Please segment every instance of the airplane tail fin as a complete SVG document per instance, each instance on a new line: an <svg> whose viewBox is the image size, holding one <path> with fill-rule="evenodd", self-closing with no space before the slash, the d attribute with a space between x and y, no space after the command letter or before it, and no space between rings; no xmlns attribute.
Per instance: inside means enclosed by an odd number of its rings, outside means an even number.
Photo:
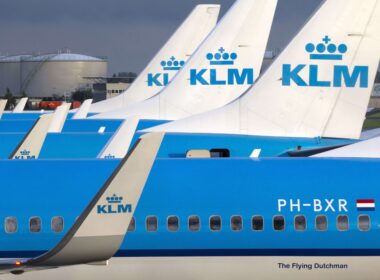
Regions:
<svg viewBox="0 0 380 280"><path fill-rule="evenodd" d="M337 0L335 1L326 1L273 64L250 94L240 100L240 104L243 108L240 126L250 134L307 137L359 138L378 67L380 55L380 0L361 1L348 0Z"/></svg>
<svg viewBox="0 0 380 280"><path fill-rule="evenodd" d="M70 105L69 103L65 103L58 107L57 108L54 113L41 115L39 118L20 143L14 151L10 156L9 159L36 159L38 158L44 142L48 132L52 132L59 133L62 129L67 116Z"/></svg>
<svg viewBox="0 0 380 280"><path fill-rule="evenodd" d="M174 120L212 110L225 105L239 97L252 85L260 73L267 43L277 3L277 0L238 0L223 17L215 28L204 41L168 86L157 95L145 101L117 110L94 116L94 118L125 118L135 115L147 119L159 119Z"/></svg>
<svg viewBox="0 0 380 280"><path fill-rule="evenodd" d="M55 112L53 113L54 117L53 117L52 121L48 130L49 133L59 133L61 132L66 119L71 105L71 103L65 103L60 106L56 108Z"/></svg>
<svg viewBox="0 0 380 280"><path fill-rule="evenodd" d="M5 99L0 99L0 120L4 112L7 102L7 100Z"/></svg>
<svg viewBox="0 0 380 280"><path fill-rule="evenodd" d="M359 138L378 67L380 52L380 0L357 1L353 0L325 1L322 5L258 81L255 86L248 91L238 100L216 111L171 123L155 128L149 131L195 132L241 134L272 136L307 137Z"/></svg>
<svg viewBox="0 0 380 280"><path fill-rule="evenodd" d="M89 111L90 110L93 99L86 99L82 104L78 110L76 112L72 118L73 119L84 119L86 118Z"/></svg>
<svg viewBox="0 0 380 280"><path fill-rule="evenodd" d="M20 99L16 106L13 110L13 113L19 113L23 112L27 103L28 99L27 97L24 97Z"/></svg>
<svg viewBox="0 0 380 280"><path fill-rule="evenodd" d="M26 271L71 265L101 262L110 259L118 250L127 232L127 230L139 201L163 138L165 134L159 133L155 133L142 136L99 191L59 243L52 249L46 253L35 258L19 260L6 260L0 263L0 272L6 270L11 273L19 274ZM117 204L110 204L111 199L121 202ZM114 207L112 213L107 210L111 207Z"/></svg>
<svg viewBox="0 0 380 280"><path fill-rule="evenodd" d="M209 33L214 27L217 21L220 9L220 5L204 4L206 5L197 5L186 19L166 43L158 52L128 89L118 96L100 102L94 103L91 107L90 112L100 113L118 109L142 101L151 97L157 93L169 83L176 73L193 53ZM169 63L164 65L164 61Z"/></svg>
<svg viewBox="0 0 380 280"><path fill-rule="evenodd" d="M122 158L126 155L128 151L139 122L139 118L135 117L129 117L123 122L118 130L114 134L105 147L98 156L98 158Z"/></svg>

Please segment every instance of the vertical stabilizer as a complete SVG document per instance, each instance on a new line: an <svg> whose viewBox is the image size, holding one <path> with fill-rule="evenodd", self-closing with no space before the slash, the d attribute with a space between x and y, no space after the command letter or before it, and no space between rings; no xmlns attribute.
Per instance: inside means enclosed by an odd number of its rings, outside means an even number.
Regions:
<svg viewBox="0 0 380 280"><path fill-rule="evenodd" d="M51 133L60 133L62 130L63 126L68 114L71 104L72 103L65 103L60 106L56 108L55 112L53 114L53 118L50 125L48 132Z"/></svg>
<svg viewBox="0 0 380 280"><path fill-rule="evenodd" d="M334 0L325 2L291 42L253 88L238 100L218 110L155 128L149 131L195 132L300 137L314 137L359 138L378 66L380 53L380 0L361 1L351 0Z"/></svg>
<svg viewBox="0 0 380 280"><path fill-rule="evenodd" d="M196 49L199 45L214 27L217 21L220 9L220 5L197 5L188 17L150 62L133 83L127 90L118 96L96 103L91 106L90 112L100 113L118 109L147 99L153 96L166 86Z"/></svg>
<svg viewBox="0 0 380 280"><path fill-rule="evenodd" d="M7 102L7 100L5 99L0 99L0 120L4 112Z"/></svg>
<svg viewBox="0 0 380 280"><path fill-rule="evenodd" d="M208 111L222 106L234 100L252 86L260 72L277 2L277 0L238 0L230 9L185 65L178 73L171 83L162 91L152 98L116 111L98 115L93 118L124 118L135 115L143 119L158 119L173 120Z"/></svg>
<svg viewBox="0 0 380 280"><path fill-rule="evenodd" d="M27 97L23 97L25 98L21 98L14 109L13 108L13 113L19 113L23 112L27 103L28 99Z"/></svg>
<svg viewBox="0 0 380 280"><path fill-rule="evenodd" d="M93 99L86 99L81 105L79 109L77 110L72 118L73 119L84 119L86 118L89 111L90 110Z"/></svg>

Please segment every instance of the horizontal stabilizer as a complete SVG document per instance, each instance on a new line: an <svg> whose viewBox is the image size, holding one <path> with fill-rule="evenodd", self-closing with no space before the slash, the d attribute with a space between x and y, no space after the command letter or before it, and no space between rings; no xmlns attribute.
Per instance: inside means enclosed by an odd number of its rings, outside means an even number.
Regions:
<svg viewBox="0 0 380 280"><path fill-rule="evenodd" d="M23 97L25 98L21 98L14 109L13 108L13 113L19 113L23 112L27 103L28 99L27 97Z"/></svg>
<svg viewBox="0 0 380 280"><path fill-rule="evenodd" d="M101 263L111 258L119 248L124 238L133 215L149 175L164 135L159 133L154 134L147 134L141 137L135 146L131 151L122 161L118 167L103 186L59 243L52 249L46 253L36 258L16 260L14 259L0 262L0 272L10 272L14 274L19 274L23 272L57 267L71 265L91 263Z"/></svg>

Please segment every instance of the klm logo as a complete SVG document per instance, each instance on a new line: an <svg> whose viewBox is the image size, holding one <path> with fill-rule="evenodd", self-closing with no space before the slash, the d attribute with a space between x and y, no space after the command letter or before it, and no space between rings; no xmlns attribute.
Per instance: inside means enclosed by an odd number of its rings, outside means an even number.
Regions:
<svg viewBox="0 0 380 280"><path fill-rule="evenodd" d="M320 66L317 64L312 64L308 65L304 64L295 65L287 64L283 64L283 73L282 86L289 86L292 84L303 87L311 86L316 87L340 87L344 86L350 88L358 87L363 88L368 88L368 80L369 82L368 74L369 70L368 66L360 66L334 65L333 66L331 79L327 80L320 80L319 76ZM348 50L347 45L343 44L337 45L330 43L331 39L326 35L322 40L323 42L315 46L313 43L308 43L305 48L306 51L309 55L310 61L342 61L344 55ZM308 79L304 80L305 74Z"/></svg>
<svg viewBox="0 0 380 280"><path fill-rule="evenodd" d="M165 72L161 73L149 73L148 76L148 85L149 87L156 86L161 86L159 87L165 86L169 83L170 79L168 78L170 77L168 72ZM181 61L177 60L173 55L168 61L161 61L161 67L162 65L164 71L177 71L181 69L184 65L185 61L181 60Z"/></svg>
<svg viewBox="0 0 380 280"><path fill-rule="evenodd" d="M15 158L16 159L27 160L32 159L36 159L35 155L30 155L30 151L25 149L20 152L20 155L16 155Z"/></svg>
<svg viewBox="0 0 380 280"><path fill-rule="evenodd" d="M244 84L251 85L254 83L254 74L253 69L246 68L241 70L236 68L232 67L238 57L237 53L229 53L225 52L225 49L221 47L216 54L208 53L206 57L209 62L210 66L226 66L224 67L218 67L207 69L190 69L190 84L193 85L246 85ZM221 73L226 78L220 78Z"/></svg>
<svg viewBox="0 0 380 280"><path fill-rule="evenodd" d="M132 205L130 204L122 204L123 198L124 197L120 197L114 194L113 196L109 197L106 198L107 202L108 203L104 204L97 205L97 213L100 214L108 214L127 213L131 213L132 211Z"/></svg>

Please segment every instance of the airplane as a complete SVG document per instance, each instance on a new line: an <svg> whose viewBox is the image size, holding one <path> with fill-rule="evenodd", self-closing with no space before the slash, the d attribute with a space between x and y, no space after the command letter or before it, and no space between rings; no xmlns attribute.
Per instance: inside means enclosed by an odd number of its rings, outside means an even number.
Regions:
<svg viewBox="0 0 380 280"><path fill-rule="evenodd" d="M380 36L377 31L380 27L380 10L377 0L366 2L336 0L324 2L255 85L238 99L219 109L146 129L138 125L132 143L136 141L141 134L152 131L164 131L167 135L159 153L159 157L237 157L302 156L316 154L359 141L360 134L379 60L380 50ZM42 158L96 157L109 140L104 134L86 138L82 135L75 134L48 135L41 153ZM336 76L331 83L328 79L331 74ZM96 139L100 142L89 141ZM309 85L305 87L306 80Z"/></svg>
<svg viewBox="0 0 380 280"><path fill-rule="evenodd" d="M377 186L380 159L300 158L266 158L254 159L246 157L230 159L202 158L156 158L144 174L147 179L140 197L132 204L123 200L129 196L108 192L108 199L103 199L97 205L97 212L105 217L124 211L134 211L129 224L127 233L120 247L108 264L82 265L52 270L37 271L15 277L30 280L52 277L56 279L102 279L106 277L114 279L209 279L213 277L220 279L277 279L281 278L304 279L378 279L378 262L380 258L379 222L376 201L380 195ZM5 180L2 186L8 195L0 197L1 214L5 230L0 232L0 257L11 257L16 261L34 257L51 251L62 238L91 199L102 187L121 160L110 159L106 160L68 160L0 161L0 176ZM130 173L146 166L144 155L149 154L154 160L164 136L155 137L156 148L132 149L135 161L129 165L125 174L135 178ZM56 177L56 170L64 170L65 176ZM33 175L45 173L43 180ZM16 279L4 274L1 279ZM363 175L366 182L366 188L360 187L363 183ZM97 228L108 228L99 223ZM24 177L18 176L21 169ZM75 174L82 169L80 176ZM24 178L29 178L27 185Z"/></svg>
<svg viewBox="0 0 380 280"><path fill-rule="evenodd" d="M139 201L154 161L163 136L161 133L144 136L135 146L133 151L122 160L100 189L96 191L94 196L76 219L68 231L64 233L58 243L49 250L34 256L15 257L12 252L3 253L0 263L0 274L10 274L18 275L28 272L82 264L91 264L98 265L108 261L117 251L122 242ZM13 240L18 239L20 244L27 240L33 235L37 237L37 243L46 241L42 235L37 236L41 228L41 221L37 218L32 218L29 222L30 227L25 239L20 236L13 235ZM118 211L106 215L101 211L103 203L113 198L117 192L119 201L125 200L126 206L118 205ZM14 218L6 218L5 232L8 234L24 232ZM63 232L64 222L60 217L52 220L52 228L56 233ZM7 240L1 240L3 246Z"/></svg>
<svg viewBox="0 0 380 280"><path fill-rule="evenodd" d="M163 102L162 98L166 98L166 104L177 104L171 112L186 112L186 114L194 114L198 112L210 110L223 105L235 99L251 86L260 72L266 45L277 2L276 0L267 1L263 0L239 0L231 8L215 28L178 73L171 83L167 85L165 89L155 96ZM119 120L90 119L71 120L72 124L76 123L75 128L68 128L69 124L66 122L62 134L48 135L41 153L41 158L56 157L56 153L63 153L64 158L73 157L87 157L92 154L94 158L106 144L115 131L119 129L124 118ZM218 74L218 79L224 78L232 83L227 86L221 86L217 84L204 85L200 83L191 86L188 78L189 74L193 72L195 67L206 67L199 72ZM7 156L15 145L17 135L11 134L0 134L4 147L0 157ZM142 129L167 122L167 120L156 119L152 120L144 120L140 118L133 131ZM83 141L86 141L89 149L83 149ZM215 58L210 59L210 55L214 52ZM158 99L151 97L148 102ZM0 122L0 127L7 124ZM62 144L69 147L62 149ZM212 74L211 81L216 78ZM152 108L152 114L156 110ZM89 134L90 130L95 133ZM98 123L103 121L103 125ZM160 112L164 111L161 107ZM176 116L180 117L182 113Z"/></svg>
<svg viewBox="0 0 380 280"><path fill-rule="evenodd" d="M203 41L216 25L220 10L220 5L212 4L200 4L195 7L184 21L152 59L145 68L128 89L118 96L92 104L88 110L89 114L104 112L117 109L149 98L158 92L172 80L176 73L193 53L197 48L199 44ZM15 114L11 113L4 116L6 120L22 119L26 123L29 118L29 128L33 125L32 121L37 119L41 113L39 112L28 111L21 114ZM173 64L176 59L179 64L168 67L163 68L161 64L164 61L172 61ZM2 127L2 123L0 120L0 132L3 131ZM19 125L16 122L14 126ZM71 113L75 113L74 109Z"/></svg>

